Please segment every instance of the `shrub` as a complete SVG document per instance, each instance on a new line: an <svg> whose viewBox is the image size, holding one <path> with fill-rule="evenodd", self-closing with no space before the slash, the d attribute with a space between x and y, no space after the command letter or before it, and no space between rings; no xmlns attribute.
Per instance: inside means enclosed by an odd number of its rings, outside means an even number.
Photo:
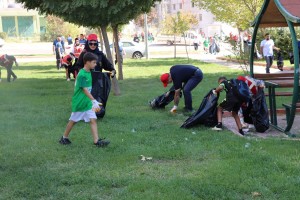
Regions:
<svg viewBox="0 0 300 200"><path fill-rule="evenodd" d="M4 32L0 32L0 38L5 39L7 39L7 33Z"/></svg>

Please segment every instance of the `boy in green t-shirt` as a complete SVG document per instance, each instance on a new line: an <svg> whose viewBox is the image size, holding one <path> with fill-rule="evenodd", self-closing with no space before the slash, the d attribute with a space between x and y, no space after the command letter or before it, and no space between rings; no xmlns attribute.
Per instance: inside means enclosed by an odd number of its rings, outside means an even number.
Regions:
<svg viewBox="0 0 300 200"><path fill-rule="evenodd" d="M94 144L99 147L103 147L107 146L110 142L103 139L99 139L98 135L97 124L97 118L95 112L100 111L100 106L99 108L100 103L94 99L90 92L92 88L92 81L91 70L95 68L98 57L92 53L88 52L83 56L84 65L84 69L80 70L76 79L75 85L74 94L72 98L72 113L63 136L60 139L59 143L65 145L71 144L71 142L68 138L70 132L75 124L79 121L83 120L86 122L90 122L91 131L94 140Z"/></svg>

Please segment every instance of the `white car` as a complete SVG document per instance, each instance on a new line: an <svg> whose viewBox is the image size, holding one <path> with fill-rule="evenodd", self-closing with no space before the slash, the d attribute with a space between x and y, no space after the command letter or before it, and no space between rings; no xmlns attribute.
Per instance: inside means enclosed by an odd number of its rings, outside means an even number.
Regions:
<svg viewBox="0 0 300 200"><path fill-rule="evenodd" d="M2 47L4 45L5 41L4 40L0 38L0 47Z"/></svg>
<svg viewBox="0 0 300 200"><path fill-rule="evenodd" d="M124 58L128 58L139 59L143 57L144 57L145 51L145 46L135 42L131 41L121 41L122 44L123 42L123 48L125 52L125 54ZM113 46L111 45L110 45L111 47Z"/></svg>

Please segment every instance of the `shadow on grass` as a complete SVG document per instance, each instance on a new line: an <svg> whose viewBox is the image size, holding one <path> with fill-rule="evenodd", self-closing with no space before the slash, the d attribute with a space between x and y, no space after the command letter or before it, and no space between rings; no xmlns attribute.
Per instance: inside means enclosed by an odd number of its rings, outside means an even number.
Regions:
<svg viewBox="0 0 300 200"><path fill-rule="evenodd" d="M177 59L171 58L167 58L165 59L160 59L142 60L132 60L126 61L125 65L123 66L127 67L131 67L144 66L142 67L149 66L153 67L169 66L171 67L172 65L181 64L192 64L199 63L197 64L205 63L197 60L192 60L191 58L189 63L187 63L187 59L183 58L175 58Z"/></svg>
<svg viewBox="0 0 300 200"><path fill-rule="evenodd" d="M32 70L36 71L39 70L37 71L44 70L49 70L56 69L55 63L53 63L53 65L46 63L48 64L38 65L39 64L35 65L34 64L26 65L12 68L14 69L12 70L18 70L22 71L24 70L28 71L28 70L32 71Z"/></svg>

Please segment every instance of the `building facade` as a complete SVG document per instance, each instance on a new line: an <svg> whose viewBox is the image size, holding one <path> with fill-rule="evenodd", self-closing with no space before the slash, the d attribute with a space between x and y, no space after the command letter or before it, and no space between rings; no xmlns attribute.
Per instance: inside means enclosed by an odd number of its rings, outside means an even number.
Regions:
<svg viewBox="0 0 300 200"><path fill-rule="evenodd" d="M199 23L192 28L192 30L197 32L198 34L202 34L203 36L208 37L216 35L220 36L229 35L230 32L234 32L237 30L227 24L219 22L215 20L215 16L212 13L205 10L199 8L196 3L193 3L192 0L162 0L161 2L156 5L156 9L158 20L159 22L163 21L166 16L170 14L175 14L178 12L185 12L193 14L198 20Z"/></svg>
<svg viewBox="0 0 300 200"><path fill-rule="evenodd" d="M14 38L24 39L39 40L40 38L40 33L41 29L40 22L40 17L37 11L24 9L21 4L15 3L15 1L11 0L0 0L0 32L5 32L7 36L7 37Z"/></svg>

